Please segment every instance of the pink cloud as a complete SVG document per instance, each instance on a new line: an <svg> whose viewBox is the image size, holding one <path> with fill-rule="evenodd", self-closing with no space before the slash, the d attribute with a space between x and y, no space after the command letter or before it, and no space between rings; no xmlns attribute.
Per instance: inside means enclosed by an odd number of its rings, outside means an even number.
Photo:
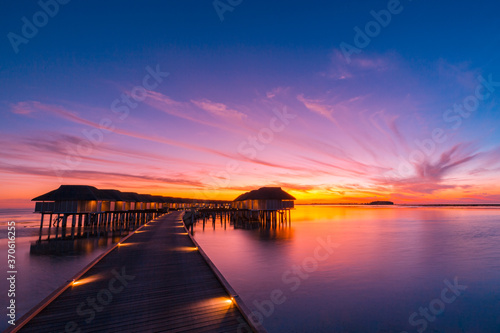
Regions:
<svg viewBox="0 0 500 333"><path fill-rule="evenodd" d="M301 102L306 106L306 108L315 113L324 117L334 123L338 126L338 124L335 118L333 117L334 109L332 106L325 104L321 101L320 100L308 99L303 96L302 94L297 96L297 99Z"/></svg>
<svg viewBox="0 0 500 333"><path fill-rule="evenodd" d="M22 115L28 115L33 113L37 111L32 107L32 106L30 102L18 102L20 103L12 104L10 105L12 113Z"/></svg>
<svg viewBox="0 0 500 333"><path fill-rule="evenodd" d="M443 179L443 177L451 172L455 169L470 161L471 161L477 157L477 153L471 153L466 151L466 144L457 144L449 150L442 153L438 161L433 163L428 161L418 164L416 166L417 175L421 178L434 181L439 181Z"/></svg>
<svg viewBox="0 0 500 333"><path fill-rule="evenodd" d="M131 181L129 180L179 185L193 187L200 187L204 184L200 182L192 179L183 179L161 176L155 176L147 174L139 174L101 171L85 170L75 170L67 169L63 174L66 179L75 179L96 180L103 179L112 180ZM38 167L34 167L11 164L0 162L0 171L3 172L28 175L32 175L52 177L56 178L58 175L51 169L42 169Z"/></svg>
<svg viewBox="0 0 500 333"><path fill-rule="evenodd" d="M148 91L148 98L143 102L167 114L184 119L200 123L205 123L198 117L189 110L189 103L184 103L176 101L167 96L157 92L153 91Z"/></svg>
<svg viewBox="0 0 500 333"><path fill-rule="evenodd" d="M279 87L272 89L273 90L267 92L266 95L267 98L272 99L276 97L277 96L286 96L290 90L290 88L288 87Z"/></svg>
<svg viewBox="0 0 500 333"><path fill-rule="evenodd" d="M199 101L191 100L191 102L199 108L208 112L213 115L217 117L228 118L235 118L241 120L247 119L247 115L243 113L236 110L230 108L222 103L218 103L205 99Z"/></svg>
<svg viewBox="0 0 500 333"><path fill-rule="evenodd" d="M146 140L178 147L185 148L196 151L209 153L220 156L227 157L232 157L229 155L213 149L168 138L148 135L137 132L114 128L113 133L122 135L138 139ZM82 124L99 129L102 127L99 124L80 117L77 112L72 112L60 106L40 103L41 102L29 102L31 107L51 113L59 116L62 118L78 124Z"/></svg>
<svg viewBox="0 0 500 333"><path fill-rule="evenodd" d="M248 129L248 122L240 121L248 117L244 114L231 109L220 103L213 103L206 100L202 101L180 102L174 100L160 93L152 91L148 93L148 98L143 102L155 109L170 115L197 123L233 133L241 134L242 130ZM208 111L208 115L215 115L218 119L207 116L207 113L199 110Z"/></svg>
<svg viewBox="0 0 500 333"><path fill-rule="evenodd" d="M80 117L77 112L70 111L59 105L54 105L46 104L36 101L29 101L27 102L21 102L14 106L13 105L13 110L17 110L20 107L25 109L30 110L30 113L42 111L56 115L62 118L76 123L81 124L87 125L93 127L99 127L99 124L85 119Z"/></svg>

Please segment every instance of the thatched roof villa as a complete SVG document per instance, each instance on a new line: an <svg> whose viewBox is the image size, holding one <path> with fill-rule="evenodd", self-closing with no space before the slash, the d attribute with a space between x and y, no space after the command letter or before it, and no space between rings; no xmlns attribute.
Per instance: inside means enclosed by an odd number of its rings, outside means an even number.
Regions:
<svg viewBox="0 0 500 333"><path fill-rule="evenodd" d="M296 198L281 189L281 187L262 187L262 188L245 193L237 197L233 202L234 208L265 211L269 210L273 211L290 209L294 208L294 201Z"/></svg>

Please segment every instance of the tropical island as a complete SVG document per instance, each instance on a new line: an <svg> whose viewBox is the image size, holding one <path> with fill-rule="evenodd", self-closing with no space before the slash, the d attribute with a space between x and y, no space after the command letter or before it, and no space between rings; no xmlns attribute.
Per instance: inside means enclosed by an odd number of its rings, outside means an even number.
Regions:
<svg viewBox="0 0 500 333"><path fill-rule="evenodd" d="M375 201L368 203L368 205L394 205L394 202L388 201Z"/></svg>

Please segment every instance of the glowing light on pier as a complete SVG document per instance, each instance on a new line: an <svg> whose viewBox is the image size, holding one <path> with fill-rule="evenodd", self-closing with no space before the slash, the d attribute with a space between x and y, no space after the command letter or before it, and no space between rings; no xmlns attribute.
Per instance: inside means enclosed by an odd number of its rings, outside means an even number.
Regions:
<svg viewBox="0 0 500 333"><path fill-rule="evenodd" d="M135 245L138 243L118 243L119 248L120 247L127 246Z"/></svg>
<svg viewBox="0 0 500 333"><path fill-rule="evenodd" d="M71 284L73 285L71 286L77 286L93 282L98 280L102 278L102 276L98 275L95 275L76 280L73 280Z"/></svg>
<svg viewBox="0 0 500 333"><path fill-rule="evenodd" d="M173 249L181 252L191 252L196 251L199 249L196 247L192 247L184 246L180 246L182 247L177 247Z"/></svg>

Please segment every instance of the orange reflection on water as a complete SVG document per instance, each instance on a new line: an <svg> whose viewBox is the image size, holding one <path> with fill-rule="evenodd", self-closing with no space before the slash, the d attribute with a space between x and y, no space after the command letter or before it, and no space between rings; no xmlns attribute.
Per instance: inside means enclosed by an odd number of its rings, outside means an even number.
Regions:
<svg viewBox="0 0 500 333"><path fill-rule="evenodd" d="M273 269L281 274L295 265L301 265L306 258L313 258L318 261L317 271L336 272L343 275L348 280L352 277L369 279L377 275L382 278L396 267L402 269L402 275L417 273L411 270L411 263L421 260L429 255L425 249L426 244L437 237L431 227L435 220L444 226L451 219L450 210L391 206L386 207L345 205L299 205L291 213L291 225L268 229L248 230L223 230L216 222L216 229L201 230L197 224L195 237L204 249L207 242L208 254L218 267L228 267L227 272L231 272L230 267L239 267L241 275L249 277L262 274L262 262L273 262ZM247 258L245 266L240 265L241 258ZM315 259L316 254L325 259Z"/></svg>
<svg viewBox="0 0 500 333"><path fill-rule="evenodd" d="M265 229L267 228L260 229L259 235L260 239L266 239L271 240L269 239L278 240L289 240L293 238L294 236L294 229L291 227L286 226L286 227L281 226L277 228L273 228Z"/></svg>
<svg viewBox="0 0 500 333"><path fill-rule="evenodd" d="M296 209L292 211L292 224L296 221L304 221L343 220L341 221L350 220L362 220L373 219L374 212L376 212L377 217L383 218L385 217L389 218L395 216L394 209L400 209L399 207L391 206L376 206L354 205L299 205Z"/></svg>

